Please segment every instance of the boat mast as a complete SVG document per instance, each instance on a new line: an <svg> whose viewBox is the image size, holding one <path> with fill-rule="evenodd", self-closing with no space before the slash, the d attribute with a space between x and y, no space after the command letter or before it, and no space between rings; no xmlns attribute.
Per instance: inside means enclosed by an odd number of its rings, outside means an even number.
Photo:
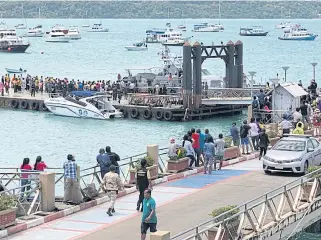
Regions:
<svg viewBox="0 0 321 240"><path fill-rule="evenodd" d="M24 23L26 27L27 25L26 20L24 14L24 6L22 2L22 18L24 19Z"/></svg>
<svg viewBox="0 0 321 240"><path fill-rule="evenodd" d="M222 1L219 1L219 25L220 23L221 17L221 13L220 2Z"/></svg>
<svg viewBox="0 0 321 240"><path fill-rule="evenodd" d="M38 17L40 20L41 16L41 8L39 6L38 11Z"/></svg>

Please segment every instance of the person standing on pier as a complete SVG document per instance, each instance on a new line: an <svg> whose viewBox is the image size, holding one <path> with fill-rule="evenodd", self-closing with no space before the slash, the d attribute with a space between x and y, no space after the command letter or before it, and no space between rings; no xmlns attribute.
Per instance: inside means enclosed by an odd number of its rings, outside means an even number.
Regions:
<svg viewBox="0 0 321 240"><path fill-rule="evenodd" d="M193 139L189 140L189 136L187 134L185 135L184 136L182 146L186 151L186 157L189 157L190 158L189 169L192 170L192 167L194 163L196 160L194 154L195 154L194 150L192 146L192 142L194 141Z"/></svg>
<svg viewBox="0 0 321 240"><path fill-rule="evenodd" d="M64 172L64 176L65 180L64 183L64 202L68 204L80 204L82 201L82 195L80 189L80 184L78 180L77 171L77 165L75 162L75 158L72 154L68 154L67 159L63 166Z"/></svg>
<svg viewBox="0 0 321 240"><path fill-rule="evenodd" d="M247 152L246 154L249 155L249 139L248 137L250 128L252 128L247 124L247 120L245 120L244 119L243 124L240 128L240 133L242 149L242 154L245 154L245 147Z"/></svg>
<svg viewBox="0 0 321 240"><path fill-rule="evenodd" d="M96 160L100 167L101 177L103 179L106 173L109 172L109 167L112 165L110 159L109 155L105 153L105 151L103 148L99 150L99 155L97 155Z"/></svg>
<svg viewBox="0 0 321 240"><path fill-rule="evenodd" d="M214 145L212 137L210 137L206 139L206 142L204 146L204 174L207 174L207 169L208 171L209 176L212 172L213 161L215 156L215 145ZM214 170L216 170L216 161L214 161Z"/></svg>
<svg viewBox="0 0 321 240"><path fill-rule="evenodd" d="M152 189L152 183L150 173L147 169L146 167L147 163L145 159L142 159L140 163L141 167L136 173L136 188L139 192L139 197L136 210L139 211L140 207L140 206L143 202L144 198L144 191L149 188L150 189ZM143 213L143 204L141 210Z"/></svg>
<svg viewBox="0 0 321 240"><path fill-rule="evenodd" d="M221 170L223 161L224 159L224 155L225 151L224 146L225 148L225 142L223 138L223 134L219 134L219 138L216 140L215 140L214 144L216 148L216 157L218 161L219 159L219 169L217 170ZM213 163L216 164L216 161Z"/></svg>
<svg viewBox="0 0 321 240"><path fill-rule="evenodd" d="M1 80L0 84L0 88L1 96L4 96L4 80Z"/></svg>
<svg viewBox="0 0 321 240"><path fill-rule="evenodd" d="M203 151L205 143L205 134L200 131L202 130L198 129L195 131L199 134L200 144L200 153L202 156L203 152Z"/></svg>
<svg viewBox="0 0 321 240"><path fill-rule="evenodd" d="M263 128L261 133L259 135L259 143L260 151L259 160L261 160L262 156L265 156L266 154L267 148L270 142L269 139L268 135L266 134L266 130Z"/></svg>
<svg viewBox="0 0 321 240"><path fill-rule="evenodd" d="M110 199L110 205L108 209L107 214L110 216L114 216L111 214L116 212L115 211L114 205L117 197L118 191L122 190L123 189L123 185L119 176L115 171L116 171L116 167L113 165L111 165L109 169L110 171L107 173L105 175L102 182L103 187L107 195Z"/></svg>
<svg viewBox="0 0 321 240"><path fill-rule="evenodd" d="M35 97L35 91L36 87L35 82L33 79L31 82L31 97Z"/></svg>
<svg viewBox="0 0 321 240"><path fill-rule="evenodd" d="M144 191L143 210L141 228L141 240L145 240L146 238L147 231L149 228L151 233L158 231L157 230L157 223L156 208L156 204L155 200L151 197L151 189L147 189Z"/></svg>
<svg viewBox="0 0 321 240"><path fill-rule="evenodd" d="M114 152L111 152L111 148L110 146L106 146L106 154L108 154L110 160L112 165L114 165L116 168L116 172L119 176L120 173L120 170L118 162L120 161L120 159L119 155Z"/></svg>
<svg viewBox="0 0 321 240"><path fill-rule="evenodd" d="M253 149L257 151L259 147L258 146L258 138L260 129L259 128L258 124L255 120L255 118L251 118L249 126L251 127L249 131L250 136L252 141Z"/></svg>
<svg viewBox="0 0 321 240"><path fill-rule="evenodd" d="M236 126L236 125L235 121L233 124L232 122L232 127L230 128L230 132L232 139L234 147L235 146L239 147L240 143L240 139L239 130Z"/></svg>
<svg viewBox="0 0 321 240"><path fill-rule="evenodd" d="M196 133L194 128L191 129L192 135L193 136L191 136L194 141L193 140L192 146L196 155L196 158L195 167L199 167L200 155L200 135L197 133Z"/></svg>

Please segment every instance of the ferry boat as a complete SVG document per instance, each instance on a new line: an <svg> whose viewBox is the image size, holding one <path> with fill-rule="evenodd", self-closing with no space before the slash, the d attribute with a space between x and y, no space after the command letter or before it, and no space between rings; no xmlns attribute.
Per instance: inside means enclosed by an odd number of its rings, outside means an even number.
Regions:
<svg viewBox="0 0 321 240"><path fill-rule="evenodd" d="M77 26L70 26L69 30L68 31L67 36L72 40L77 40L81 39L81 35L79 30Z"/></svg>
<svg viewBox="0 0 321 240"><path fill-rule="evenodd" d="M126 46L125 49L127 49L129 51L147 51L148 49L147 44L146 44L143 42L138 42L140 43L135 43L131 46Z"/></svg>
<svg viewBox="0 0 321 240"><path fill-rule="evenodd" d="M50 32L47 32L47 35L46 42L56 42L67 43L71 40L70 39L67 34L68 34L68 30L60 26L56 26L52 28Z"/></svg>
<svg viewBox="0 0 321 240"><path fill-rule="evenodd" d="M26 34L23 36L28 37L43 37L44 33L42 29L42 25L37 25L36 27L32 28L30 28Z"/></svg>
<svg viewBox="0 0 321 240"><path fill-rule="evenodd" d="M160 34L158 37L160 43L163 43L169 40L171 41L175 40L179 40L184 41L183 37L182 36L182 32L180 31L174 31L173 29L169 28L164 34Z"/></svg>
<svg viewBox="0 0 321 240"><path fill-rule="evenodd" d="M166 29L160 29L154 28L150 30L146 30L146 37L145 42L148 43L159 43L159 38L158 36L165 33L166 31Z"/></svg>
<svg viewBox="0 0 321 240"><path fill-rule="evenodd" d="M184 45L186 41L180 36L175 36L177 37L169 37L166 41L162 42L162 45L167 46L182 46Z"/></svg>
<svg viewBox="0 0 321 240"><path fill-rule="evenodd" d="M17 36L16 33L17 32L13 29L2 28L4 29L0 29L0 52L19 53L23 53L28 49L30 45L29 43L25 43L22 38Z"/></svg>
<svg viewBox="0 0 321 240"><path fill-rule="evenodd" d="M264 31L262 26L252 26L254 27L250 27L240 28L240 30L239 35L242 36L267 36L268 32L269 31Z"/></svg>
<svg viewBox="0 0 321 240"><path fill-rule="evenodd" d="M280 37L278 37L278 39L283 40L296 40L311 41L315 40L315 39L318 35L313 34L308 32L307 29L301 28L293 30L289 33L284 33L284 35Z"/></svg>
<svg viewBox="0 0 321 240"><path fill-rule="evenodd" d="M91 28L86 30L88 31L86 32L109 32L109 29L103 27L102 23L97 23L99 24L93 24Z"/></svg>
<svg viewBox="0 0 321 240"><path fill-rule="evenodd" d="M198 24L193 26L193 30L191 31L198 32L220 32L220 28L216 25L208 25L208 23L200 23L202 24Z"/></svg>
<svg viewBox="0 0 321 240"><path fill-rule="evenodd" d="M53 98L47 99L43 102L49 111L56 115L62 116L82 118L88 118L99 119L103 120L112 119L116 117L121 117L122 113L117 110L108 99L109 99L113 96L107 94L91 91L72 91L69 96L63 97Z"/></svg>

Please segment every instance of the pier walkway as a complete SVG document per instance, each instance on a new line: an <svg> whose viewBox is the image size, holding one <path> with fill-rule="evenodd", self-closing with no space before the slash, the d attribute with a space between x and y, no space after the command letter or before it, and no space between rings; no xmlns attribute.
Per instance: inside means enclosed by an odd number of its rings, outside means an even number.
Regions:
<svg viewBox="0 0 321 240"><path fill-rule="evenodd" d="M163 230L170 231L172 236L189 228L195 227L200 222L210 219L209 215L214 209L229 205L238 205L282 185L294 180L298 176L276 175L265 175L262 170L262 163L258 159L254 159L226 167L221 171L217 171L210 175L205 175L202 173L155 186L152 195L157 202L158 229ZM117 211L113 217L109 217L106 213L108 206L108 202L69 216L53 221L14 235L9 236L7 240L27 240L31 239L62 240L68 240L79 239L83 240L102 239L115 239L119 240L140 239L140 226L141 214L135 211L137 198L137 192L117 199L115 207Z"/></svg>

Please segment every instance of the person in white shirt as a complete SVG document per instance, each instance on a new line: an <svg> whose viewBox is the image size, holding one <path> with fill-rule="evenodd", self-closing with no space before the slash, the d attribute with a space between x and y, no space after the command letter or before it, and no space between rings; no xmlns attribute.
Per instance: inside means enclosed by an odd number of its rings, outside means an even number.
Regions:
<svg viewBox="0 0 321 240"><path fill-rule="evenodd" d="M294 128L295 128L298 121L302 119L302 114L300 113L300 109L301 108L297 107L295 112L293 114L293 118Z"/></svg>
<svg viewBox="0 0 321 240"><path fill-rule="evenodd" d="M249 126L252 128L249 130L249 134L251 138L254 150L258 151L257 150L259 149L258 144L259 129L258 125L255 120L254 118L251 118Z"/></svg>
<svg viewBox="0 0 321 240"><path fill-rule="evenodd" d="M180 145L175 143L175 139L173 138L170 139L170 144L168 148L168 157L171 159L175 159L177 156L177 151L179 147L179 146Z"/></svg>
<svg viewBox="0 0 321 240"><path fill-rule="evenodd" d="M280 124L283 134L290 134L290 129L292 125L290 121L288 120L286 116L283 116L283 120Z"/></svg>
<svg viewBox="0 0 321 240"><path fill-rule="evenodd" d="M216 158L219 162L219 166L218 170L221 170L223 161L224 160L225 146L225 142L223 138L223 134L219 134L219 139L215 140L214 144L216 148ZM216 164L216 159L214 162L215 166Z"/></svg>

